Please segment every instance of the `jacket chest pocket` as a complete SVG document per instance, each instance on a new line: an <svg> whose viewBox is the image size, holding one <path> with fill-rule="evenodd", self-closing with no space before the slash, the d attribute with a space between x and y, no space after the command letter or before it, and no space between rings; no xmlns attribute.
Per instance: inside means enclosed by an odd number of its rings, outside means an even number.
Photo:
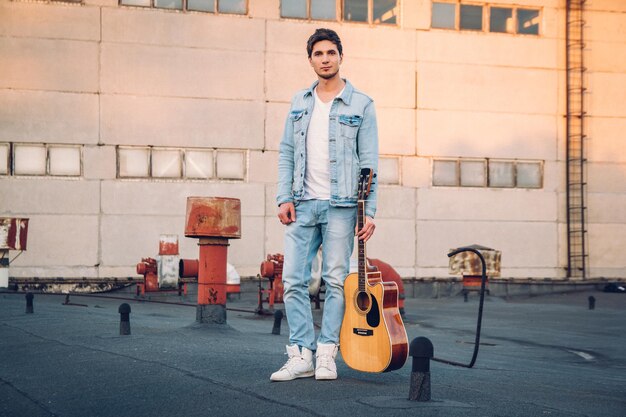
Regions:
<svg viewBox="0 0 626 417"><path fill-rule="evenodd" d="M339 115L339 132L342 137L349 139L355 139L357 135L360 126L362 122L362 116L358 115Z"/></svg>
<svg viewBox="0 0 626 417"><path fill-rule="evenodd" d="M289 118L292 124L293 128L294 135L296 134L300 134L303 129L303 115L305 114L305 110L294 110L290 112Z"/></svg>

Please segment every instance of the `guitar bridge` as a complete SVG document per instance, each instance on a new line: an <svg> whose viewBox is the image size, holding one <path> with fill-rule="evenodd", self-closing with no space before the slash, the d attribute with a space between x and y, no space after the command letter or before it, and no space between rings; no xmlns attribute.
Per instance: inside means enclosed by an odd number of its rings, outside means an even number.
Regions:
<svg viewBox="0 0 626 417"><path fill-rule="evenodd" d="M353 328L353 333L360 336L373 336L373 330L369 329L355 328Z"/></svg>

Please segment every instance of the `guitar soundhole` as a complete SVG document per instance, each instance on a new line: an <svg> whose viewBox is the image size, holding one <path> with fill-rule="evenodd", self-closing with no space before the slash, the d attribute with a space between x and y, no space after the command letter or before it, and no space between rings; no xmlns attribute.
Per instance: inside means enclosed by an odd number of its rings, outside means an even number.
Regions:
<svg viewBox="0 0 626 417"><path fill-rule="evenodd" d="M365 312L370 308L371 301L367 293L365 292L360 292L357 294L356 301L357 307L360 311Z"/></svg>

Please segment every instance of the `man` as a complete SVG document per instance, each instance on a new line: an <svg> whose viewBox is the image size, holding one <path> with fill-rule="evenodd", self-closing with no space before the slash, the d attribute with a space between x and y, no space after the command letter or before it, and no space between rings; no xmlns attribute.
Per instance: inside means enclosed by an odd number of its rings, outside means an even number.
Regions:
<svg viewBox="0 0 626 417"><path fill-rule="evenodd" d="M284 266L283 270L284 300L290 331L290 344L287 348L288 360L282 368L271 375L271 381L284 381L315 375L316 379L337 379L335 362L344 310L343 282L348 273L350 256L354 245L358 180L361 168L370 168L377 172L378 156L378 141L376 115L372 99L354 88L348 81L340 77L339 72L343 57L341 40L333 30L317 29L307 42L308 59L318 78L310 88L298 92L293 98L280 147L277 201L281 223L286 225ZM316 344L308 287L311 276L311 264L321 244L323 263L322 277L326 284L324 308L321 330ZM363 228L356 233L358 238L366 242L373 234L375 227L373 219L376 208L376 186L373 184L366 206L366 220ZM316 364L314 372L312 355L316 350Z"/></svg>

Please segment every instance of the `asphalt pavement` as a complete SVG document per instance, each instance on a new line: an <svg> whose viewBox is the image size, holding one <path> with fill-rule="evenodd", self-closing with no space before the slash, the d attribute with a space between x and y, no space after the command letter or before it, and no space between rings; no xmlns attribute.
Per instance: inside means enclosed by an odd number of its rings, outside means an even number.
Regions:
<svg viewBox="0 0 626 417"><path fill-rule="evenodd" d="M283 319L280 336L272 334L274 317L254 314L258 298L253 288L228 302L227 325L202 325L195 322L196 311L192 297L152 296L150 301L136 300L132 292L122 291L99 297L72 295L67 305L64 295L34 294L34 314L25 314L26 301L24 293L0 293L0 416L79 416L190 416L579 416L626 416L626 294L586 292L509 300L486 296L478 358L472 370L432 361L430 371L432 400L427 402L409 401L411 357L402 369L384 374L367 374L350 369L338 358L339 378L335 381L317 381L311 378L279 383L269 381L269 376L285 362L284 348L288 340L288 323ZM433 341L435 358L467 363L473 354L479 297L472 295L466 303L461 296L438 299L415 298L405 300L405 322L409 340L422 335ZM120 335L120 303L129 303L131 335ZM595 310L588 309L588 296L596 297ZM315 322L321 323L321 310L314 310Z"/></svg>

